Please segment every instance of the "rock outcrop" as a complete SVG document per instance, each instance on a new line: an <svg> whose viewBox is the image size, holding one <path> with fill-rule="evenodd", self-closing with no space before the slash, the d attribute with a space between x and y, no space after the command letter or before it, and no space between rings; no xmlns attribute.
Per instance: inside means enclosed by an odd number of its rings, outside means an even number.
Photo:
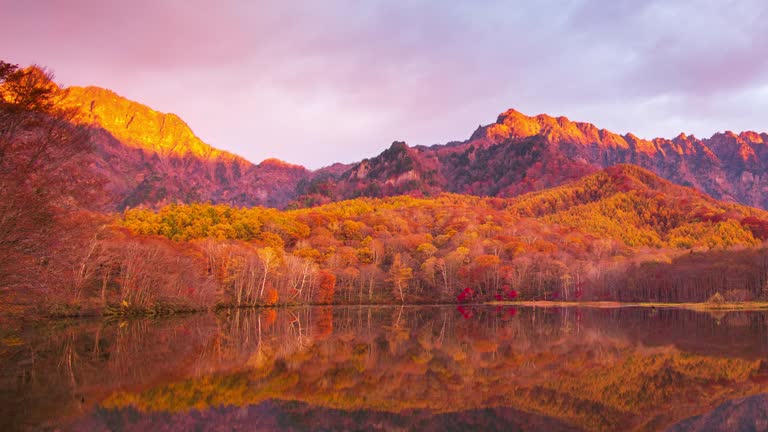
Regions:
<svg viewBox="0 0 768 432"><path fill-rule="evenodd" d="M177 115L158 112L142 104L128 100L111 91L95 87L73 87L68 89L61 105L78 110L74 120L88 126L95 153L91 169L107 180L105 188L109 195L108 208L115 210L136 206L156 206L174 202L206 201L242 206L262 205L281 208L294 198L297 184L311 174L305 168L269 158L257 166L237 155L217 149L201 141Z"/></svg>

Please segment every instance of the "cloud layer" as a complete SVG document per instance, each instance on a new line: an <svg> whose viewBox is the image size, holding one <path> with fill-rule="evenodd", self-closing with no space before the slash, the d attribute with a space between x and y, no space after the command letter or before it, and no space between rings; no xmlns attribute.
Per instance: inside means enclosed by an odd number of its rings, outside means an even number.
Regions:
<svg viewBox="0 0 768 432"><path fill-rule="evenodd" d="M682 131L704 137L720 130L768 130L768 31L768 4L757 0L730 1L542 0L535 2L493 0L443 1L332 0L320 2L168 0L109 2L90 0L1 2L5 22L0 28L0 54L5 60L23 64L38 63L52 68L63 85L100 85L159 110L180 114L205 141L256 161L276 157L315 168L337 161L352 161L377 154L395 139L415 144L430 144L466 139L477 125L492 122L498 113L512 107L529 114L565 115L622 133L631 131L643 137L673 136Z"/></svg>

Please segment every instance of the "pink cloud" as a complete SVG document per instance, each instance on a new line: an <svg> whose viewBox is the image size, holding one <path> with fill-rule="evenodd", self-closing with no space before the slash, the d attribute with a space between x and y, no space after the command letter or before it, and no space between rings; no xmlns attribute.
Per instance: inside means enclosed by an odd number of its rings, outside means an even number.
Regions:
<svg viewBox="0 0 768 432"><path fill-rule="evenodd" d="M178 113L204 140L257 161L273 156L316 167L338 160L351 161L377 154L392 141L403 139L412 144L430 144L466 138L478 124L492 122L498 113L511 106L530 113L563 114L621 132L631 131L647 135L669 135L672 129L692 125L687 132L704 135L727 124L743 124L757 130L768 111L749 91L768 84L768 33L761 30L768 8L758 0L733 3L725 9L720 2L639 2L620 0L593 2L545 0L523 3L489 0L473 2L407 2L346 0L314 2L170 0L119 2L49 0L13 3L3 8L4 26L0 28L1 51L6 60L24 64L35 62L50 66L64 84L99 84L160 110ZM750 123L744 124L743 111L751 109ZM718 110L716 100L730 101Z"/></svg>

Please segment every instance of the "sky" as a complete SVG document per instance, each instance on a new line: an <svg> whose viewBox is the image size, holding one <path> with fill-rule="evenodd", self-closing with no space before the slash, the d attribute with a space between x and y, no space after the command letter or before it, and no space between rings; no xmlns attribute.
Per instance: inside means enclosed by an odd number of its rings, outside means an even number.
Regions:
<svg viewBox="0 0 768 432"><path fill-rule="evenodd" d="M478 125L492 123L500 113L512 107L526 114L563 115L623 134L629 132L645 138L676 136L681 132L707 138L717 131L768 131L768 3L763 0L540 0L534 1L312 0L140 0L126 1L82 0L0 0L0 59L25 66L34 63L50 68L61 85L97 85L161 111L179 114L203 141L256 162L272 157L313 168L375 156L397 139L413 145L428 145L467 139Z"/></svg>

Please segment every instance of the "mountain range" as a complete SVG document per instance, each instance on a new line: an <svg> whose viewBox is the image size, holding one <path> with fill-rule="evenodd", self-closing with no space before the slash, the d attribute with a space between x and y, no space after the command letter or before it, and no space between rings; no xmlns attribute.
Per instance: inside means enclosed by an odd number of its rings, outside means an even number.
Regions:
<svg viewBox="0 0 768 432"><path fill-rule="evenodd" d="M411 146L397 140L379 155L351 164L339 163L314 171L276 159L268 159L256 165L234 154L214 148L198 138L184 121L174 114L164 114L99 87L70 87L59 104L77 109L76 122L86 125L94 150L92 161L85 169L105 179L109 198L107 206L110 211L139 206L154 207L173 202L207 201L239 206L302 207L362 196L379 197L398 195L432 196L447 192L484 196L510 197L558 186L615 164L636 164L674 183L699 189L717 199L767 209L768 202L768 134L748 131L737 134L729 131L704 139L681 134L672 139L644 140L630 133L620 135L590 124L542 114L531 117L514 110L503 112L493 124L478 127L467 140L432 146Z"/></svg>

